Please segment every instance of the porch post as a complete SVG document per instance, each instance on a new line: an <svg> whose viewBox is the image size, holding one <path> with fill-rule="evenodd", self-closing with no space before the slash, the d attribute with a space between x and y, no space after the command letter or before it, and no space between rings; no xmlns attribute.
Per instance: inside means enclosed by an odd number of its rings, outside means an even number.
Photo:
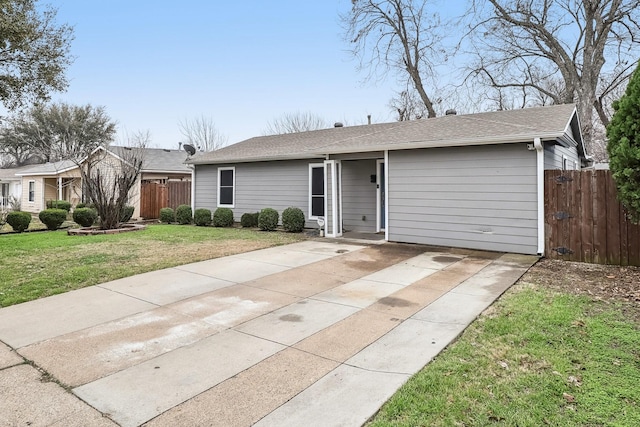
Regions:
<svg viewBox="0 0 640 427"><path fill-rule="evenodd" d="M58 180L58 200L63 200L62 180L62 179L63 178L59 176L57 180Z"/></svg>
<svg viewBox="0 0 640 427"><path fill-rule="evenodd" d="M339 169L340 162L335 160L324 160L325 172L325 232L327 237L338 237L342 236L342 221L340 216L341 212L341 190L340 179L341 175Z"/></svg>
<svg viewBox="0 0 640 427"><path fill-rule="evenodd" d="M385 203L384 207L385 211L385 241L389 241L390 220L389 215L389 183L390 179L389 172L389 151L385 149L384 154L384 171L385 181L384 183Z"/></svg>

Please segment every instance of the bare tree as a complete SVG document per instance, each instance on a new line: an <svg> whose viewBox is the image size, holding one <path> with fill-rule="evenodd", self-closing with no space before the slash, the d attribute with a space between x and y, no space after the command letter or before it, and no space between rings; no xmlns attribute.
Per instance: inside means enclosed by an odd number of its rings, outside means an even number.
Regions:
<svg viewBox="0 0 640 427"><path fill-rule="evenodd" d="M476 60L472 68L474 74L492 87L505 91L513 90L543 99L555 104L577 102L585 140L589 146L592 139L592 125L595 111L601 123L606 126L609 120L603 104L605 98L625 81L632 72L637 61L640 44L640 0L531 0L527 1L513 0L473 0L471 31ZM601 85L603 79L609 81L608 85Z"/></svg>
<svg viewBox="0 0 640 427"><path fill-rule="evenodd" d="M213 151L218 149L227 144L228 138L217 129L213 120L211 117L202 116L192 119L181 120L178 124L181 134L186 138L184 142L192 145L202 151Z"/></svg>
<svg viewBox="0 0 640 427"><path fill-rule="evenodd" d="M442 47L443 35L440 18L437 12L429 13L429 7L436 8L429 0L387 0L383 1L367 0L352 0L352 8L348 14L341 17L344 27L346 37L352 45L352 52L360 61L360 69L369 69L369 78L373 76L375 71L381 69L385 72L393 69L410 78L414 88L426 109L428 117L436 117L436 112L431 97L427 92L428 82L432 85L436 77L436 68L439 62L447 59Z"/></svg>
<svg viewBox="0 0 640 427"><path fill-rule="evenodd" d="M400 92L390 101L389 105L392 110L397 116L397 121L406 121L426 118L428 114L427 110L424 104L417 95L416 92L409 88Z"/></svg>
<svg viewBox="0 0 640 427"><path fill-rule="evenodd" d="M150 141L150 132L139 132L130 136L128 146L121 147L117 152L117 157L111 155L101 148L97 149L83 161L78 163L82 179L84 196L97 210L100 220L100 228L105 229L114 229L120 226L122 214L126 205L130 203L130 198L136 196L131 192L139 178L143 165L145 149Z"/></svg>
<svg viewBox="0 0 640 427"><path fill-rule="evenodd" d="M300 132L323 129L329 127L327 121L318 115L311 112L298 112L294 113L289 113L285 114L280 117L273 120L267 124L267 128L263 131L263 135L274 135Z"/></svg>

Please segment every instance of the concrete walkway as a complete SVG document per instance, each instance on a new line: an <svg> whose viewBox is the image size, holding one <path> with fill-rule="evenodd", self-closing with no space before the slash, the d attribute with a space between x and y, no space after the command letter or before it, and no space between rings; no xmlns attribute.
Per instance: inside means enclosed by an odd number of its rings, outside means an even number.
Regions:
<svg viewBox="0 0 640 427"><path fill-rule="evenodd" d="M201 262L139 275L23 304L0 309L0 425L7 426L265 426L360 426L404 383L434 357L535 262L536 257L394 244L369 246L321 239Z"/></svg>

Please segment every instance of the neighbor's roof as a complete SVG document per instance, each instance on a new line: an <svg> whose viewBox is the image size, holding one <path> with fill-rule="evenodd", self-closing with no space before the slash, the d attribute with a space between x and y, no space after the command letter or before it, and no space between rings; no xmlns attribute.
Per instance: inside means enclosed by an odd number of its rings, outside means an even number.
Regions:
<svg viewBox="0 0 640 427"><path fill-rule="evenodd" d="M191 169L184 163L187 157L187 153L180 150L175 150L151 148L145 148L144 152L142 172L154 173L191 173ZM39 176L56 175L77 168L77 164L69 159L57 162L40 164L26 167L19 172L17 176L30 176L35 175ZM108 151L121 158L127 158L122 154L129 147L117 146L109 146Z"/></svg>
<svg viewBox="0 0 640 427"><path fill-rule="evenodd" d="M584 148L580 137L575 105L564 105L462 115L452 115L411 121L344 127L279 135L255 137L191 159L188 163L199 164L295 159L323 157L328 154L337 154L392 150L522 142L533 141L534 137L544 140L571 139L571 134L577 134L577 141L568 141L579 146L579 150L584 154Z"/></svg>
<svg viewBox="0 0 640 427"><path fill-rule="evenodd" d="M61 160L63 161L43 163L43 164L32 165L21 170L17 175L20 176L40 176L55 175L69 171L74 169L78 167L76 163L70 160Z"/></svg>
<svg viewBox="0 0 640 427"><path fill-rule="evenodd" d="M21 176L15 175L34 166L29 165L15 168L0 168L0 181L18 180L17 181L21 180Z"/></svg>
<svg viewBox="0 0 640 427"><path fill-rule="evenodd" d="M181 150L175 150L156 148L144 148L143 167L142 172L161 172L184 173L191 173L191 169L184 163L188 156L186 152ZM108 150L120 157L123 157L123 152L129 147L117 146L110 146Z"/></svg>

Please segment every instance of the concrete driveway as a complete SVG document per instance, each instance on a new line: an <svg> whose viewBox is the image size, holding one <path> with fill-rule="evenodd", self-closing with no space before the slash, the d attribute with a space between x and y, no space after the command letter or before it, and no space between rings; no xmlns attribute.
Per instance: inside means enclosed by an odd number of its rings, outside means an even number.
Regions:
<svg viewBox="0 0 640 427"><path fill-rule="evenodd" d="M368 420L392 394L462 332L466 327L533 264L537 257L395 244L369 246L324 240L314 240L161 270L6 308L0 309L0 426L250 426L359 426Z"/></svg>

